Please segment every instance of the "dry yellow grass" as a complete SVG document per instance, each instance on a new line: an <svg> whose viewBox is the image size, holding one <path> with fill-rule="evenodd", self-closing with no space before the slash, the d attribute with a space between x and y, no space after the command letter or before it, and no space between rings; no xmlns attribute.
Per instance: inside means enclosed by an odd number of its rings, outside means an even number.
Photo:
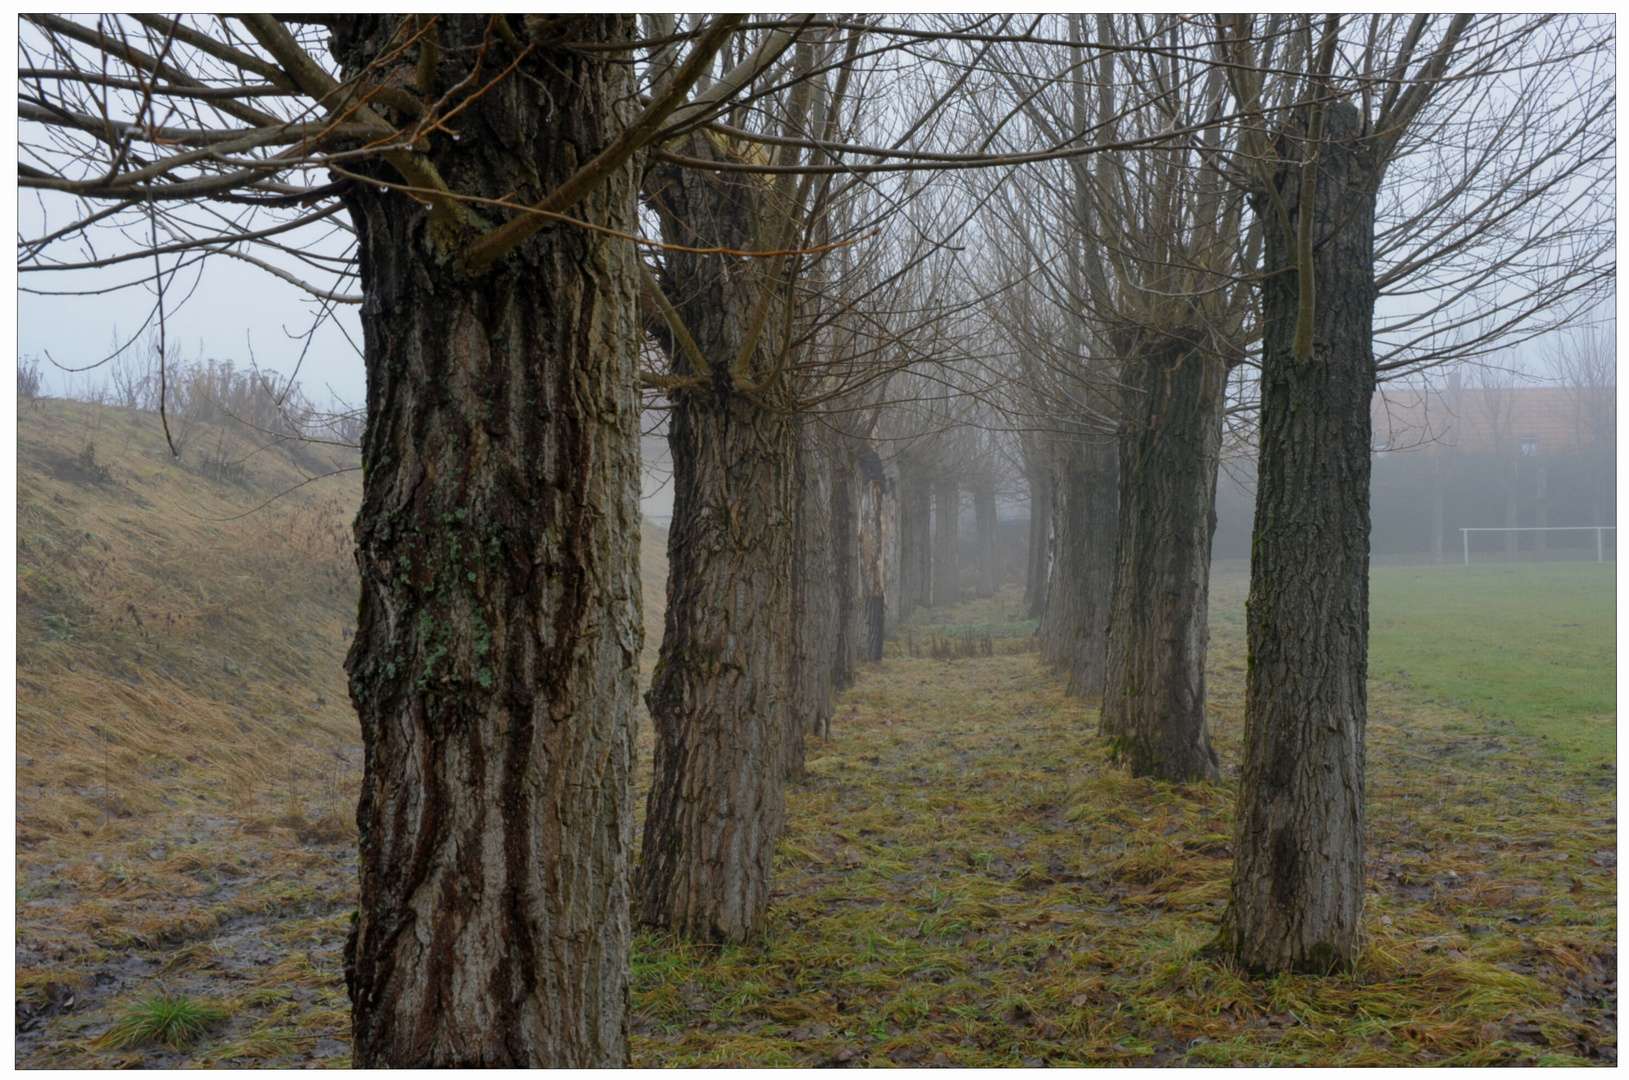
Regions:
<svg viewBox="0 0 1629 1080"><path fill-rule="evenodd" d="M360 747L341 664L356 604L348 525L360 486L355 471L311 481L317 469L355 465L355 453L267 448L243 428L196 426L178 464L170 460L155 416L44 399L20 406L18 445L17 977L20 1003L17 1061L31 1065L95 1065L113 1061L98 1040L125 1011L172 993L225 1001L275 950L270 933L291 924L337 949L339 925L354 898L353 808L360 777ZM255 1019L252 1009L197 1047L145 1049L134 1054L149 1064L197 1063ZM331 983L339 967L332 948L317 983ZM321 1033L343 1039L343 1025Z"/></svg>
<svg viewBox="0 0 1629 1080"><path fill-rule="evenodd" d="M356 471L310 481L323 459L354 466L354 451L268 447L244 428L194 424L179 465L170 460L156 416L60 400L21 402L18 427L17 1064L32 1066L348 1063L348 1007L340 975L340 948L355 899L354 806L360 780L360 744L341 665L354 623L357 588L349 531L361 485ZM194 1046L113 1050L102 1036L125 1014L167 994L225 1003L232 1018ZM665 533L651 526L641 556L657 639L665 578Z"/></svg>

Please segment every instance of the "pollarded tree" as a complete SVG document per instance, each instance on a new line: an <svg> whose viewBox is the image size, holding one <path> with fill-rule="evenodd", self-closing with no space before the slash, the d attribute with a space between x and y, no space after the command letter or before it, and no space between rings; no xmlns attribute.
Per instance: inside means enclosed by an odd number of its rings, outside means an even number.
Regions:
<svg viewBox="0 0 1629 1080"><path fill-rule="evenodd" d="M755 927L767 903L774 848L783 824L784 743L789 730L794 522L798 434L788 362L791 299L783 290L784 256L742 266L734 251L785 251L800 237L795 177L766 182L747 174L720 174L664 163L650 172L649 193L669 249L656 281L684 332L674 358L676 400L668 422L674 473L674 512L669 534L669 591L661 655L647 699L658 739L641 859L639 912L641 921L714 940L738 941ZM689 158L727 159L744 151L699 130L682 147ZM783 120L787 137L803 131L807 122L809 83L799 78ZM814 68L814 45L798 45L800 75ZM768 35L759 47L779 55L791 42ZM680 252L679 247L728 250L731 254Z"/></svg>
<svg viewBox="0 0 1629 1080"><path fill-rule="evenodd" d="M1053 211L1077 236L1088 270L1080 276L1078 303L1117 386L1105 403L1118 430L1118 499L1112 515L1112 587L1107 622L1101 729L1136 774L1173 780L1216 779L1219 767L1207 733L1205 668L1211 530L1228 369L1242 355L1253 258L1240 243L1244 201L1216 168L1226 82L1210 59L1208 43L1184 41L1179 19L1098 16L1092 56L1082 44L1063 51L1027 50L1014 59L1034 74L1013 88L1041 131L1088 130L1098 139L1172 129L1195 133L1181 143L1096 160L1093 173L1076 167L1074 204ZM1032 203L1044 198L1045 184L1019 186L1019 194ZM1115 49L1120 41L1159 43L1157 52ZM1026 87L1051 84L1056 92L1036 95ZM1047 60L1062 61L1063 70L1045 70ZM1073 554L1062 533L1063 554Z"/></svg>
<svg viewBox="0 0 1629 1080"><path fill-rule="evenodd" d="M1610 40L1610 28L1581 19L1327 17L1274 17L1263 32L1249 16L1218 21L1219 48L1242 120L1232 159L1260 219L1264 245L1258 477L1249 605L1244 755L1234 876L1221 939L1240 963L1257 970L1328 970L1355 957L1360 942L1364 878L1364 789L1368 599L1370 408L1376 375L1376 289L1500 234L1551 200L1567 205L1610 174L1594 167L1610 80L1595 61ZM1376 275L1377 202L1388 171L1419 138L1435 108L1431 125L1461 169L1390 241L1406 249L1425 237L1440 247ZM1497 303L1450 280L1433 305L1392 322L1425 337L1487 321L1508 328L1547 310L1554 297L1521 293L1534 245L1503 247L1472 279L1512 281ZM1540 264L1579 270L1556 284L1564 297L1602 281L1593 253L1600 244L1582 227L1564 238L1586 256ZM1521 163L1488 190L1478 188L1479 165L1508 151ZM1526 103L1547 98L1557 106L1530 129L1519 122ZM1418 348L1388 358L1398 367L1431 359ZM1553 172L1547 163L1577 154L1582 166ZM1469 347L1488 347L1485 324ZM1489 98L1496 100L1491 123L1481 122ZM1471 316L1454 314L1468 296Z"/></svg>
<svg viewBox="0 0 1629 1080"><path fill-rule="evenodd" d="M32 17L22 31L20 184L80 203L78 221L21 247L25 272L68 267L54 252L95 226L123 225L129 245L90 264L152 266L160 307L177 264L216 252L256 261L330 303L360 302L368 383L363 496L356 527L362 586L357 636L347 662L366 753L360 825L361 900L345 956L359 1066L620 1066L628 1061L628 894L636 665L641 636L638 572L638 266L627 238L637 230L637 154L667 123L739 20L709 22L646 67L660 79L639 107L639 29L629 16L242 16L218 19ZM339 227L354 249L324 249L312 231ZM299 276L325 272L339 280L311 285Z"/></svg>
<svg viewBox="0 0 1629 1080"><path fill-rule="evenodd" d="M1140 87L1147 99L1125 113L1122 125L1180 126L1199 131L1188 146L1148 151L1115 166L1093 189L1094 223L1117 287L1092 298L1092 313L1119 347L1120 402L1118 535L1101 728L1136 775L1176 781L1219 778L1219 762L1209 740L1206 710L1209 572L1215 496L1229 368L1244 356L1255 253L1241 226L1244 201L1215 168L1225 87L1221 70L1174 50L1159 58L1116 57L1124 76L1113 81ZM1178 40L1176 20L1156 20L1154 32L1172 45ZM1112 21L1099 17L1100 36L1113 38ZM1111 95L1100 89L1105 116Z"/></svg>
<svg viewBox="0 0 1629 1080"><path fill-rule="evenodd" d="M480 275L435 250L456 227L454 214L417 211L408 193L358 181L348 199L360 250L368 387L364 498L357 529L364 595L348 667L368 761L359 816L363 861L360 915L346 954L359 1065L619 1064L627 1059L623 976L634 675L640 631L635 537L638 532L633 253L626 243L559 228ZM458 148L439 163L461 188L486 197L539 201L620 132L612 119L631 84L612 53L597 61L550 65L547 80L520 95L518 80L475 101L460 115ZM436 22L417 43L427 91L439 94L472 76L489 28L477 18ZM403 21L385 18L336 27L335 48L345 78L356 81L409 38ZM595 199L606 205L589 220L624 233L634 228L632 169L625 165ZM401 183L388 162L357 164L358 177ZM599 31L609 42L632 40L635 28L620 20Z"/></svg>
<svg viewBox="0 0 1629 1080"><path fill-rule="evenodd" d="M821 486L799 482L799 432L820 403L833 403L910 359L891 360L870 328L830 338L836 309L846 324L865 323L866 291L887 290L940 242L907 241L899 258L887 242L867 243L865 257L874 268L821 266L819 256L879 227L916 196L911 190L844 214L840 228L831 224L838 205L876 187L846 176L880 167L832 162L839 153L892 157L899 148L858 150L837 138L851 124L843 90L865 25L793 20L784 28L759 32L749 52L773 65L746 107L657 153L645 185L665 249L645 289L662 322L655 329L670 369L648 379L668 397L675 514L669 532L669 589L662 650L648 699L657 734L653 777L639 871L640 921L706 940L740 941L758 928L768 901L775 846L783 821L788 744L820 713L804 693L819 682L799 682L798 669L819 661L799 638L800 615L819 606L791 579L796 559L808 564L818 547L796 542L800 508L818 505ZM852 468L870 453L866 425L829 424L843 434L828 442L834 549L869 535L880 518L876 494ZM878 624L847 604L859 594L881 603L888 560L872 542L869 578L860 574L860 552L833 552L838 669L858 654L859 627ZM931 109L895 141L930 137ZM881 647L875 630L865 632L873 654Z"/></svg>

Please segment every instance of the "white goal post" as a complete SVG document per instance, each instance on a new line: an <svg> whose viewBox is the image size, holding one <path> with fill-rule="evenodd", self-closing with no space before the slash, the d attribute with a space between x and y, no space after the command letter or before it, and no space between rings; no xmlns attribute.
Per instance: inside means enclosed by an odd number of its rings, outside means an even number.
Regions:
<svg viewBox="0 0 1629 1080"><path fill-rule="evenodd" d="M1595 533L1597 556L1597 562L1604 562L1604 553L1603 534L1608 531L1615 531L1615 526L1578 526L1574 527L1491 527L1461 528L1463 548L1464 565L1470 565L1469 534L1473 532L1508 532L1512 533L1531 532L1545 532L1578 531Z"/></svg>

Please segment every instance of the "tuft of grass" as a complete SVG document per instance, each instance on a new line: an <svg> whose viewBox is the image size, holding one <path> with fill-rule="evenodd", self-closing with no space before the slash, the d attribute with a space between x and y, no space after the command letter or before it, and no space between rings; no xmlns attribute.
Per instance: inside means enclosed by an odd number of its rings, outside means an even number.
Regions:
<svg viewBox="0 0 1629 1080"><path fill-rule="evenodd" d="M290 991L277 987L261 987L251 991L244 997L244 1006L250 1008L273 1008L289 1001L292 996Z"/></svg>
<svg viewBox="0 0 1629 1080"><path fill-rule="evenodd" d="M289 1057L299 1052L303 1040L296 1032L264 1026L233 1042L216 1050L212 1056L221 1062L238 1060L269 1061Z"/></svg>
<svg viewBox="0 0 1629 1080"><path fill-rule="evenodd" d="M173 1049L181 1049L195 1042L213 1025L225 1020L230 1014L229 1010L215 1003L180 995L161 994L155 997L139 1000L126 1007L110 1029L96 1041L101 1047L112 1050L155 1044L162 1044Z"/></svg>
<svg viewBox="0 0 1629 1080"><path fill-rule="evenodd" d="M176 972L211 966L219 960L223 951L219 945L212 941L201 941L187 945L171 953L163 969L167 972Z"/></svg>

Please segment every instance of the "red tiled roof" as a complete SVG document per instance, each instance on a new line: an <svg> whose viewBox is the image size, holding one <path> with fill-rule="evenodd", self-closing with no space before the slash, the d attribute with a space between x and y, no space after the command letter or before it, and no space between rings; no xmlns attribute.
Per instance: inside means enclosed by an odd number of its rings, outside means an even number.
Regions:
<svg viewBox="0 0 1629 1080"><path fill-rule="evenodd" d="M1376 450L1426 449L1435 446L1473 451L1514 451L1535 438L1538 453L1575 453L1595 441L1598 428L1615 424L1615 402L1612 388L1540 387L1451 387L1444 392L1402 388L1377 390L1370 409Z"/></svg>

